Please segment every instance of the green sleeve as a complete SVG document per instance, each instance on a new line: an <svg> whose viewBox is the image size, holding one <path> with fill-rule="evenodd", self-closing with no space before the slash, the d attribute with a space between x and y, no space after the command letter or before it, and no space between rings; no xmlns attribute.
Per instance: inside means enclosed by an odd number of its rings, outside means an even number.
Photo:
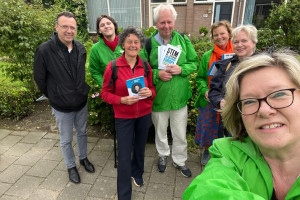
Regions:
<svg viewBox="0 0 300 200"><path fill-rule="evenodd" d="M89 60L89 66L88 68L92 76L96 83L97 84L102 88L103 82L103 70L101 70L101 67L100 58L98 58L99 55L97 51L96 46L92 46L95 47L91 49Z"/></svg>
<svg viewBox="0 0 300 200"><path fill-rule="evenodd" d="M212 50L210 50L204 54L200 63L200 66L197 72L196 79L196 81L198 89L198 96L195 102L194 107L198 108L199 107L205 107L208 103L205 99L205 92L209 90L208 83L208 78L207 74L208 70L209 60L210 59Z"/></svg>
<svg viewBox="0 0 300 200"><path fill-rule="evenodd" d="M222 152L221 148L226 148L226 150L230 151L230 145L221 145L217 146L214 141L214 145L209 149L210 151L211 159L205 167L204 171L198 176L197 176L186 190L183 195L183 200L215 199L238 200L246 199L249 200L265 200L266 198L259 195L251 191L250 187L246 181L241 175L243 172L238 171L244 167L251 168L252 172L251 176L253 176L253 183L257 185L264 190L264 180L258 179L255 172L257 166L253 165L247 166L244 164L247 163L247 159L242 162L238 159L243 159L242 154L237 151L231 151L231 155L236 155L236 160L232 161L228 156L221 153ZM236 166L236 162L241 162L241 166ZM230 143L231 141L227 142Z"/></svg>
<svg viewBox="0 0 300 200"><path fill-rule="evenodd" d="M185 37L186 49L186 62L180 65L181 69L182 67L182 71L181 75L183 76L187 76L191 74L197 70L197 66L199 65L199 59L195 50L193 46L187 36L183 36Z"/></svg>

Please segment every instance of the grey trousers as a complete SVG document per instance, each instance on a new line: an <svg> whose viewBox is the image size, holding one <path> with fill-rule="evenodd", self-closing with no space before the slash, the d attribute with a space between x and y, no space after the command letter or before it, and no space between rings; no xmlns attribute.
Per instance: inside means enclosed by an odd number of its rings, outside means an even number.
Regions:
<svg viewBox="0 0 300 200"><path fill-rule="evenodd" d="M73 126L75 127L77 143L77 147L78 155L79 159L83 159L87 157L87 134L86 130L87 118L88 114L87 103L81 110L72 112L62 112L55 110L52 106L52 112L56 119L56 123L58 127L60 134L60 144L63 155L67 168L71 168L76 166L75 161L75 156L74 151L72 146L73 134Z"/></svg>

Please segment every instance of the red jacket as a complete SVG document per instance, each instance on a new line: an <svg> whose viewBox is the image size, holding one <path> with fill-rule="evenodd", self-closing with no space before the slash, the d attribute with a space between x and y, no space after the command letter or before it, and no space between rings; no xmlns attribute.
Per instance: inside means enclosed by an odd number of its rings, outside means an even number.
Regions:
<svg viewBox="0 0 300 200"><path fill-rule="evenodd" d="M153 85L152 76L153 78L152 69L148 63L149 72L147 77L144 77L145 85L147 87L152 91L152 96L149 98L139 100L138 102L132 105L126 105L120 103L121 97L128 96L128 90L126 84L126 80L142 76L144 76L144 69L141 58L137 55L138 63L135 68L133 74L132 70L127 62L123 52L123 55L116 60L116 66L118 66L117 75L117 79L115 83L115 92L113 92L113 84L109 88L109 84L112 75L111 62L107 65L105 70L103 78L104 78L103 85L101 92L101 98L108 103L113 105L114 113L116 118L138 118L146 115L151 113L152 109L152 104L156 94L155 89Z"/></svg>

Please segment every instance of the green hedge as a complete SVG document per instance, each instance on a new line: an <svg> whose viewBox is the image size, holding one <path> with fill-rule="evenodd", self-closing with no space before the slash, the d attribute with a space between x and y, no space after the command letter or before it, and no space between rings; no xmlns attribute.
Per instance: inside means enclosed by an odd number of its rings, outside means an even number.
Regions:
<svg viewBox="0 0 300 200"><path fill-rule="evenodd" d="M33 97L32 93L29 89L25 87L23 82L19 81L14 81L13 82L11 78L5 76L3 72L3 65L9 65L9 63L7 62L0 61L0 97L1 95L0 102L0 116L3 118L9 118L14 120L18 120L21 119L31 113L33 109Z"/></svg>
<svg viewBox="0 0 300 200"><path fill-rule="evenodd" d="M2 77L3 78L0 78L0 115L2 118L9 118L15 120L19 120L31 113L33 109L33 97L31 91L25 87L24 87L23 83L18 81L14 82L10 82L9 80Z"/></svg>

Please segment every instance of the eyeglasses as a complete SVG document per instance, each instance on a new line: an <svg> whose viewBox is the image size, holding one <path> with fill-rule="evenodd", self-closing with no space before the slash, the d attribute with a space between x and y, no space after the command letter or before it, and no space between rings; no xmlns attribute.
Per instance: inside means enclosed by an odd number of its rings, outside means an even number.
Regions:
<svg viewBox="0 0 300 200"><path fill-rule="evenodd" d="M60 26L64 31L66 31L70 29L72 31L77 31L77 28L76 27L64 25L62 26L58 24L56 25Z"/></svg>
<svg viewBox="0 0 300 200"><path fill-rule="evenodd" d="M292 88L290 89L284 89L272 92L270 94L263 98L251 98L240 100L237 104L238 109L242 115L251 115L257 113L261 105L261 101L265 101L271 108L276 109L280 109L288 107L293 104L294 98L294 91L299 90L300 90L300 89Z"/></svg>

